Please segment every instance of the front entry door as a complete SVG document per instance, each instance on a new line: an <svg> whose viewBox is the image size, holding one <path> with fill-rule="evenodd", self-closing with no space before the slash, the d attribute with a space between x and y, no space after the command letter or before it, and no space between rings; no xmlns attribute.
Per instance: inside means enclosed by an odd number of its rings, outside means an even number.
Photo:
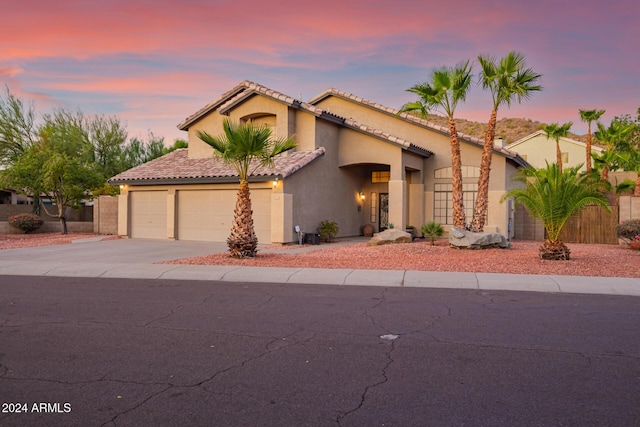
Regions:
<svg viewBox="0 0 640 427"><path fill-rule="evenodd" d="M389 228L389 193L379 193L379 231L383 231Z"/></svg>

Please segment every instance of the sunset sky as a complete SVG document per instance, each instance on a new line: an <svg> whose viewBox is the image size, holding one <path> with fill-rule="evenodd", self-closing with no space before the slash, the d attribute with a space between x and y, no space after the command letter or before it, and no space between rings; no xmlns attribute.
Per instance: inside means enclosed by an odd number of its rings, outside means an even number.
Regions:
<svg viewBox="0 0 640 427"><path fill-rule="evenodd" d="M640 3L636 0L587 1L565 0L460 0L453 2L422 0L326 0L322 1L262 0L45 0L0 0L0 83L25 101L33 101L39 114L57 107L80 109L87 114L115 115L127 124L130 136L146 136L148 130L165 137L168 144L187 135L175 127L180 121L246 78L291 96L307 100L331 86L396 109L416 98L405 90L426 78L433 66L450 65L485 54L501 57L512 49L525 54L529 66L542 75L543 90L521 105L500 109L498 117L523 117L548 123L574 121L573 132L586 134L586 125L579 120L578 109L606 108L605 123L618 114L634 114L640 105ZM466 103L458 107L457 117L487 122L491 107L489 93L475 86Z"/></svg>

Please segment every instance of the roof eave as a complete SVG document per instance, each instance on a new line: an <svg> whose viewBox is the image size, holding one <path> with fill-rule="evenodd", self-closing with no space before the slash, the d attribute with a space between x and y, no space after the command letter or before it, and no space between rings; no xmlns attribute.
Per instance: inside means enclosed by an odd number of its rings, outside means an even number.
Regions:
<svg viewBox="0 0 640 427"><path fill-rule="evenodd" d="M184 178L132 179L125 179L109 180L108 183L112 185L152 186L155 185L173 185L196 184L232 184L239 183L239 176L226 176L224 177L202 177ZM281 174L272 174L268 175L253 176L249 178L249 183L255 183L271 181L277 178L283 179Z"/></svg>

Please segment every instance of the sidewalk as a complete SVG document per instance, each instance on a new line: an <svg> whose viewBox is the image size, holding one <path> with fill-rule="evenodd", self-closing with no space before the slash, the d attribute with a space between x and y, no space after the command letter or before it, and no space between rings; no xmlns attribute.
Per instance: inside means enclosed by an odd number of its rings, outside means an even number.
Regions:
<svg viewBox="0 0 640 427"><path fill-rule="evenodd" d="M102 241L95 239L86 239L71 245L51 246L5 250L0 251L0 275L76 277L88 277L189 280L305 284L432 288L576 293L640 296L640 278L621 278L574 276L501 274L497 273L444 272L405 270L378 270L260 267L203 265L157 264L175 258L178 251L183 258L227 250L226 243L215 244L202 242L168 241L129 239ZM355 238L318 246L299 246L293 245L289 248L261 247L262 252L275 252L298 253L355 243L359 239Z"/></svg>

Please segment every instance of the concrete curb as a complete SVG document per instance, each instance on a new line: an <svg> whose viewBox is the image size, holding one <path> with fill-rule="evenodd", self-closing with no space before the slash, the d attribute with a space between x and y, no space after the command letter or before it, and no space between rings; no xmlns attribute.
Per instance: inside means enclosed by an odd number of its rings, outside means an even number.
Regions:
<svg viewBox="0 0 640 427"><path fill-rule="evenodd" d="M27 261L11 261L1 260L0 265L0 275L5 275L104 278L120 278L249 282L332 285L459 289L495 291L500 290L557 293L574 293L640 296L640 278L620 278L505 274L495 273L445 272L389 270L323 269L311 268L267 268L212 265L149 264L145 263L52 263L48 262L35 264Z"/></svg>

